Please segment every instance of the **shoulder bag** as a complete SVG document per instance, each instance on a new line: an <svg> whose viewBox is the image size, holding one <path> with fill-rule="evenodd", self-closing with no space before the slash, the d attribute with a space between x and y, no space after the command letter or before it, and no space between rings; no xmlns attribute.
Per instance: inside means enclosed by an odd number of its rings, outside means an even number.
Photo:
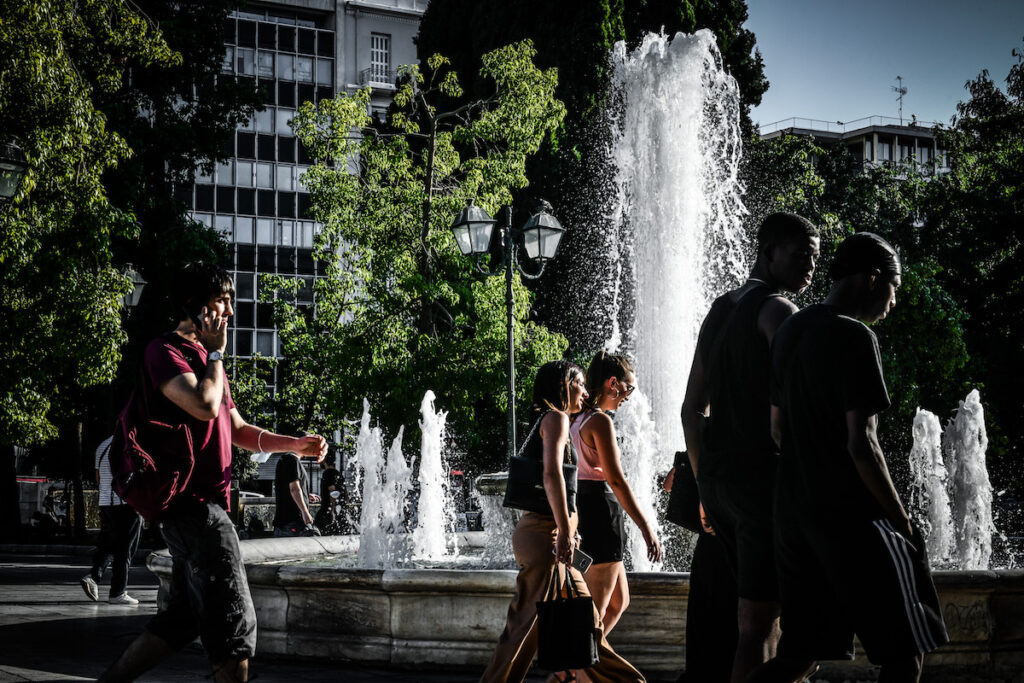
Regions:
<svg viewBox="0 0 1024 683"><path fill-rule="evenodd" d="M536 604L537 616L538 666L543 669L558 671L590 668L599 661L595 621L595 609L591 596L581 596L569 566L565 568L565 583L560 582L559 564L555 562L544 599Z"/></svg>
<svg viewBox="0 0 1024 683"><path fill-rule="evenodd" d="M542 419L547 415L547 411L538 417L516 455L510 459L506 484L506 489L503 506L548 515L553 514L543 484L543 459L524 454L533 437L538 435L537 430ZM562 465L563 478L565 482L567 506L570 513L575 512L576 508L575 503L577 487L577 466L575 462L574 451L570 439L568 443L569 455Z"/></svg>

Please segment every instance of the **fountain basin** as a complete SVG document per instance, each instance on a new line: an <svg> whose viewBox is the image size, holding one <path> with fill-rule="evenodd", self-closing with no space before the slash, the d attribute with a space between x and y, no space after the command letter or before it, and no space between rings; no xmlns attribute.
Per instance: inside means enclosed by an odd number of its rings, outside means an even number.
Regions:
<svg viewBox="0 0 1024 683"><path fill-rule="evenodd" d="M468 569L356 569L331 566L330 560L357 551L358 537L255 539L240 543L258 619L258 652L262 655L328 659L388 667L483 670L505 621L506 611L514 589L515 571ZM925 682L1024 681L1024 570L938 572L935 577L952 643L926 658ZM610 638L614 647L653 679L670 678L683 668L689 577L687 573L630 573L631 605ZM862 656L853 662L825 662L817 680L874 680L876 673ZM171 561L165 550L151 554L146 564L160 580L159 602L162 607L171 574ZM460 547L478 545L483 532L461 534ZM315 558L317 564L298 564Z"/></svg>

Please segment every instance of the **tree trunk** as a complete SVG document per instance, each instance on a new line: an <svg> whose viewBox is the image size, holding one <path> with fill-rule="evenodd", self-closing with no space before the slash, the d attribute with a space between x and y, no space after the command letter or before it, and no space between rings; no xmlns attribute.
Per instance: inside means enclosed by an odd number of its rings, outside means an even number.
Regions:
<svg viewBox="0 0 1024 683"><path fill-rule="evenodd" d="M17 541L21 530L21 525L19 505L19 488L17 484L17 477L15 455L15 446L11 444L3 444L0 448L0 539L7 542Z"/></svg>
<svg viewBox="0 0 1024 683"><path fill-rule="evenodd" d="M86 510L84 501L83 482L83 426L82 422L77 422L75 429L75 463L73 473L73 485L74 523L73 536L77 539L83 539L86 534Z"/></svg>

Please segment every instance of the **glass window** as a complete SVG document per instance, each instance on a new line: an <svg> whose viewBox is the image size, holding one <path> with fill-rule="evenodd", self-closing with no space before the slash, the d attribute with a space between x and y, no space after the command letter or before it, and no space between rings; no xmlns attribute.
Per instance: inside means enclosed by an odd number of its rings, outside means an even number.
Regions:
<svg viewBox="0 0 1024 683"><path fill-rule="evenodd" d="M277 168L277 184L276 186L278 190L290 191L294 190L294 166L280 165Z"/></svg>
<svg viewBox="0 0 1024 683"><path fill-rule="evenodd" d="M278 50L280 51L295 52L295 28L278 27Z"/></svg>
<svg viewBox="0 0 1024 683"><path fill-rule="evenodd" d="M239 300L253 300L255 291L253 278L254 274L250 272L238 272L235 277L236 297Z"/></svg>
<svg viewBox="0 0 1024 683"><path fill-rule="evenodd" d="M286 221L280 221L280 235L281 239L280 244L284 246L293 246L294 242L293 232L294 226L294 222L285 220Z"/></svg>
<svg viewBox="0 0 1024 683"><path fill-rule="evenodd" d="M229 215L217 215L215 218L215 226L217 231L223 235L226 240L232 241L233 237L233 217Z"/></svg>
<svg viewBox="0 0 1024 683"><path fill-rule="evenodd" d="M236 53L236 69L239 74L250 75L255 75L256 71L255 66L255 50L248 48L237 48Z"/></svg>
<svg viewBox="0 0 1024 683"><path fill-rule="evenodd" d="M262 78L274 78L274 53L265 51L260 51L258 54L258 75Z"/></svg>
<svg viewBox="0 0 1024 683"><path fill-rule="evenodd" d="M240 216L236 218L236 232L235 234L236 242L252 244L253 238L254 218Z"/></svg>
<svg viewBox="0 0 1024 683"><path fill-rule="evenodd" d="M193 219L209 227L211 224L212 218L211 214L203 213L193 213L192 215Z"/></svg>
<svg viewBox="0 0 1024 683"><path fill-rule="evenodd" d="M257 186L261 188L273 188L273 164L269 163L257 163Z"/></svg>
<svg viewBox="0 0 1024 683"><path fill-rule="evenodd" d="M390 83L389 75L390 69L390 42L391 36L388 34L383 34L371 33L370 58L371 80L380 83Z"/></svg>
<svg viewBox="0 0 1024 683"><path fill-rule="evenodd" d="M274 356L275 343L274 342L274 333L270 331L257 331L256 340L256 350L260 355L268 357Z"/></svg>
<svg viewBox="0 0 1024 683"><path fill-rule="evenodd" d="M331 85L333 82L333 60L325 59L318 59L316 63L316 83L319 85Z"/></svg>
<svg viewBox="0 0 1024 683"><path fill-rule="evenodd" d="M291 135L293 132L289 124L291 120L295 115L295 111L291 109L278 108L276 118L276 129L279 135Z"/></svg>
<svg viewBox="0 0 1024 683"><path fill-rule="evenodd" d="M205 173L201 167L197 168L195 176L195 182L198 184L213 184L213 178L212 173Z"/></svg>
<svg viewBox="0 0 1024 683"><path fill-rule="evenodd" d="M309 192L308 187L304 181L304 175L309 170L309 166L300 166L296 168L296 190L303 192Z"/></svg>
<svg viewBox="0 0 1024 683"><path fill-rule="evenodd" d="M251 330L236 330L235 335L235 353L240 356L252 356L252 348L253 334Z"/></svg>
<svg viewBox="0 0 1024 683"><path fill-rule="evenodd" d="M313 58L309 57L296 57L294 64L294 68L295 80L300 82L309 83L313 83Z"/></svg>
<svg viewBox="0 0 1024 683"><path fill-rule="evenodd" d="M282 54L277 55L277 66L276 68L277 78L285 80L294 80L293 62L294 56Z"/></svg>
<svg viewBox="0 0 1024 683"><path fill-rule="evenodd" d="M236 161L236 184L241 187L253 187L253 163L250 161Z"/></svg>
<svg viewBox="0 0 1024 683"><path fill-rule="evenodd" d="M216 182L220 185L233 185L233 174L234 166L233 161L230 160L226 162L217 164L216 171Z"/></svg>
<svg viewBox="0 0 1024 683"><path fill-rule="evenodd" d="M232 73L234 72L234 59L235 55L234 48L231 46L226 47L225 54L222 61L221 69L223 72Z"/></svg>
<svg viewBox="0 0 1024 683"><path fill-rule="evenodd" d="M255 115L243 121L238 124L238 130L250 131L255 132Z"/></svg>
<svg viewBox="0 0 1024 683"><path fill-rule="evenodd" d="M309 248L313 248L313 223L310 221L302 221L302 238L300 246Z"/></svg>
<svg viewBox="0 0 1024 683"><path fill-rule="evenodd" d="M263 110L256 112L256 131L263 133L274 133L275 112L275 108L271 107L268 107Z"/></svg>
<svg viewBox="0 0 1024 683"><path fill-rule="evenodd" d="M263 244L272 245L276 243L275 234L275 227L273 219L261 218L257 220L256 240L258 244Z"/></svg>

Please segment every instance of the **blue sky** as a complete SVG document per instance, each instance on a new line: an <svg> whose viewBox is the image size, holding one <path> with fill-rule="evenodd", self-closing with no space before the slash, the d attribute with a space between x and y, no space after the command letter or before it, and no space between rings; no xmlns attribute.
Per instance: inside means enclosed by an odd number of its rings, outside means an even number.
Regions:
<svg viewBox="0 0 1024 683"><path fill-rule="evenodd" d="M1024 45L1024 0L912 0L843 2L838 0L748 0L749 20L744 26L755 33L771 86L759 106L752 110L753 121L763 125L791 117L848 121L872 115L897 117L896 75L901 75L908 92L902 104L905 119L916 113L918 120L948 123L958 101L967 98L963 85L985 68L1000 87L1014 61L1010 50Z"/></svg>

